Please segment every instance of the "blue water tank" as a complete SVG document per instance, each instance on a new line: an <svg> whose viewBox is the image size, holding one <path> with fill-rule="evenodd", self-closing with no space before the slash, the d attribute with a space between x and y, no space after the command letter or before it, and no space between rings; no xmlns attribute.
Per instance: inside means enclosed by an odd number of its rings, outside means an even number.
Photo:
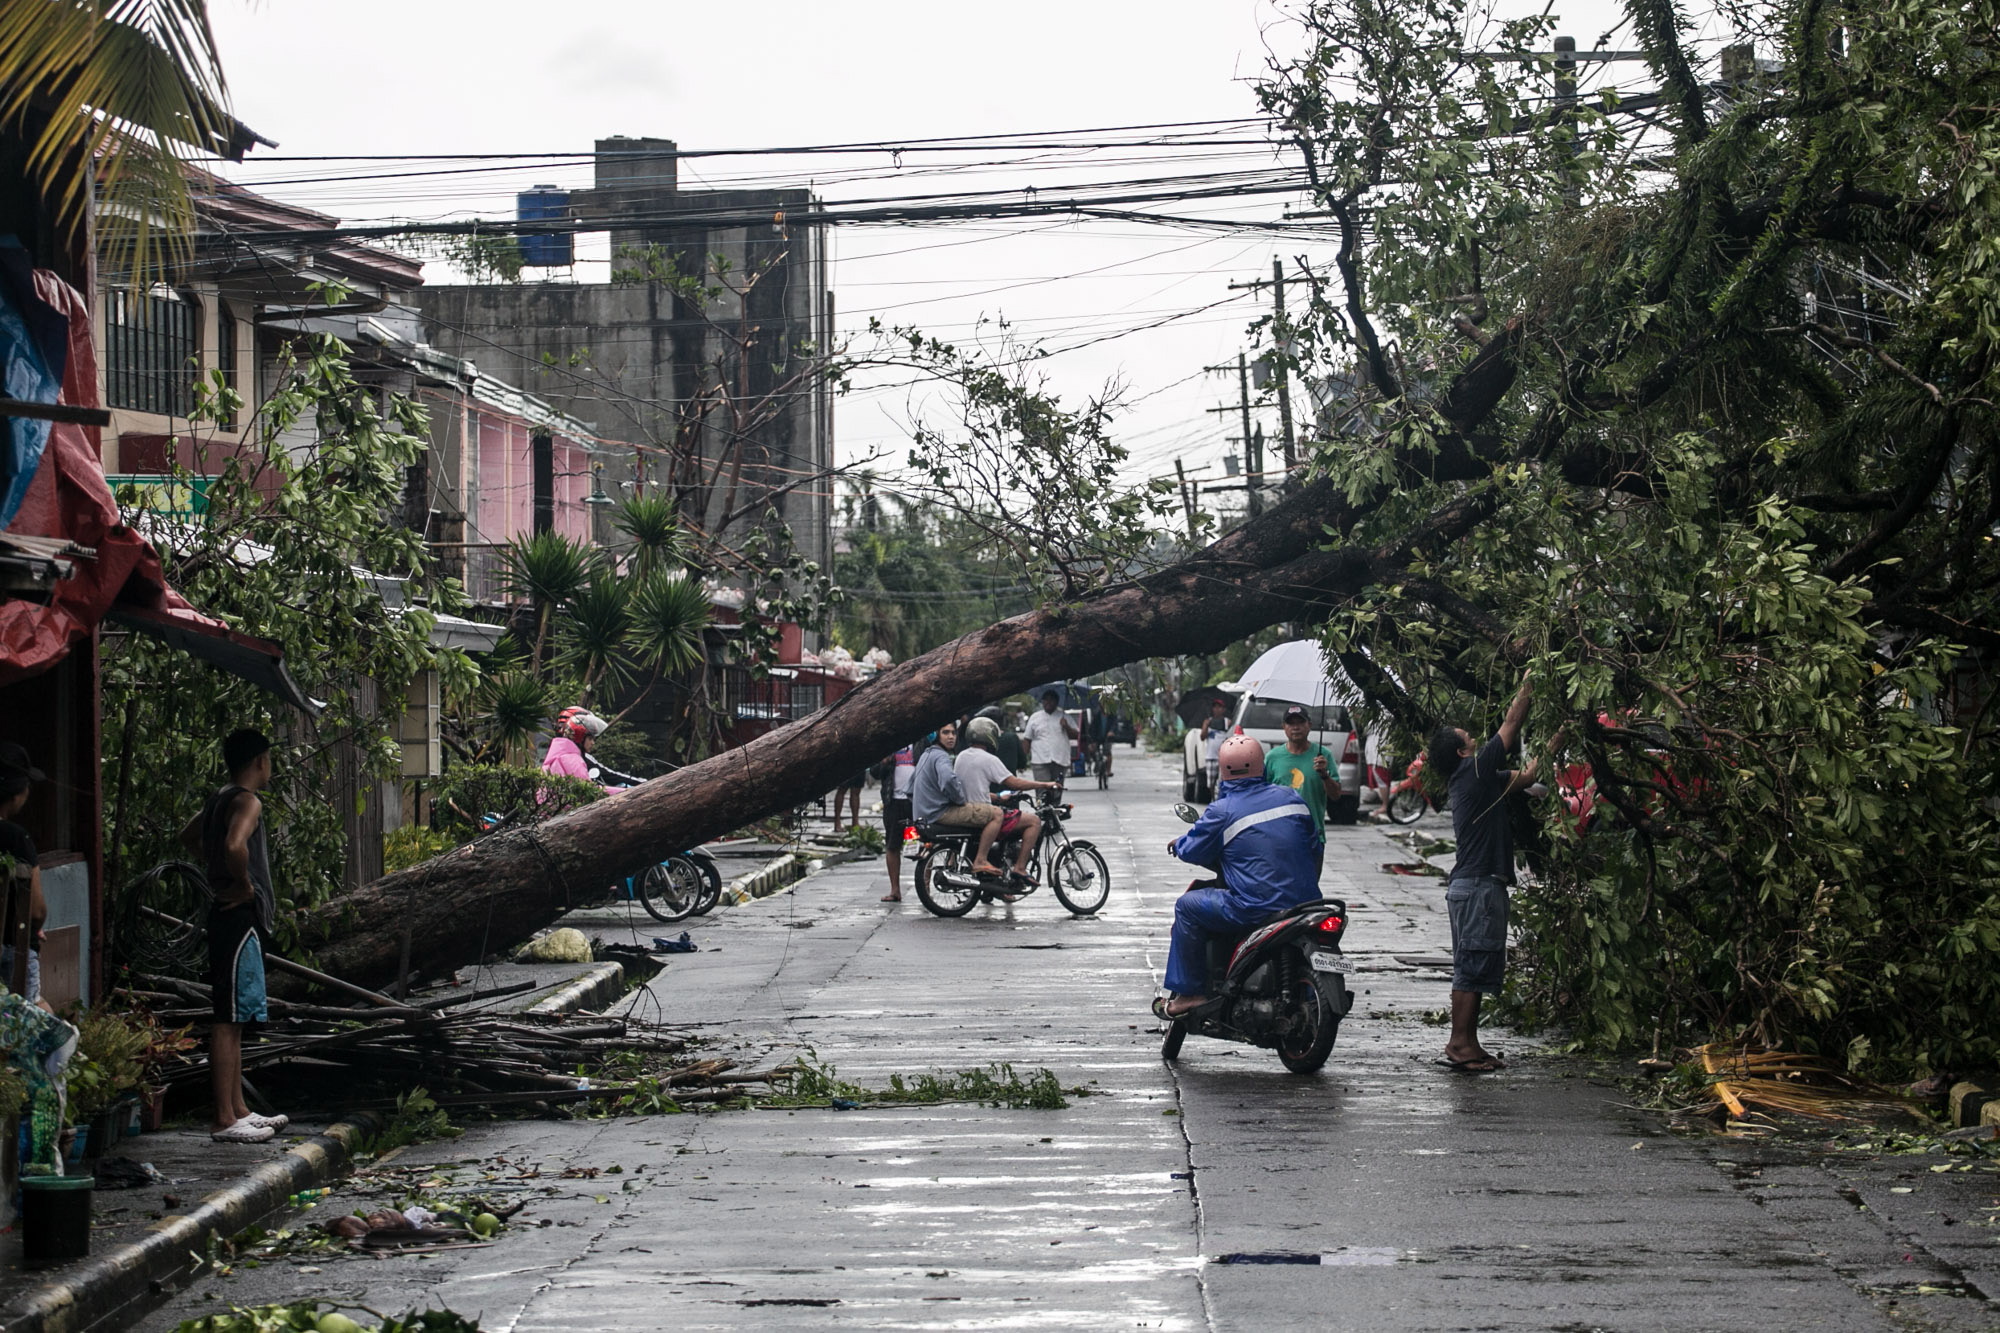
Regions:
<svg viewBox="0 0 2000 1333"><path fill-rule="evenodd" d="M517 194L517 220L524 222L551 220L566 220L569 216L570 192L552 184L540 184ZM553 234L525 233L519 236L519 247L524 265L540 267L570 266L574 258L574 238L570 232Z"/></svg>

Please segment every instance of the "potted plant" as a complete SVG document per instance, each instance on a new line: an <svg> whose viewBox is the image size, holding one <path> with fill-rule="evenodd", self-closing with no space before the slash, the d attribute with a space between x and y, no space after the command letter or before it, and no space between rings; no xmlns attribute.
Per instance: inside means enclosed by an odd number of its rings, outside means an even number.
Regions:
<svg viewBox="0 0 2000 1333"><path fill-rule="evenodd" d="M196 1049L199 1043L190 1036L190 1027L168 1028L149 1011L136 1010L131 1017L146 1031L146 1044L140 1056L142 1082L139 1091L141 1107L141 1129L145 1132L157 1131L163 1125L169 1074L174 1068L184 1063L187 1053Z"/></svg>
<svg viewBox="0 0 2000 1333"><path fill-rule="evenodd" d="M79 1045L66 1070L66 1093L68 1118L86 1140L79 1154L87 1161L102 1156L113 1137L112 1118L108 1113L121 1096L137 1092L142 1080L141 1056L149 1040L144 1025L102 1006L83 1012L77 1020Z"/></svg>

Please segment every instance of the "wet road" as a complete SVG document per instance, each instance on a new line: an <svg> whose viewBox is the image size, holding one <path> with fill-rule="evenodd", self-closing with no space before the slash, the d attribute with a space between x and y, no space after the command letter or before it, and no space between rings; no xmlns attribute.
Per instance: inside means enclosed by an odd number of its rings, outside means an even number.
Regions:
<svg viewBox="0 0 2000 1333"><path fill-rule="evenodd" d="M1709 1145L1668 1135L1617 1091L1498 1033L1513 1068L1499 1077L1457 1076L1433 1065L1444 1033L1424 1018L1445 1004L1446 974L1424 963L1447 945L1440 882L1381 873L1403 851L1376 829L1334 830L1324 891L1350 900L1357 1003L1325 1072L1292 1077L1268 1053L1191 1038L1177 1067L1163 1066L1148 1004L1161 968L1173 897L1189 876L1163 857L1179 780L1170 761L1121 753L1113 791L1078 791L1075 830L1106 852L1116 889L1099 918L1072 921L1046 893L953 922L879 903L881 862L836 867L786 894L695 923L702 953L680 958L632 1001L636 1012L708 1033L721 1051L784 1059L808 1049L856 1083L1006 1061L1097 1092L1055 1112L966 1106L751 1112L568 1123L502 1122L407 1152L402 1161L533 1161L556 1188L492 1248L426 1258L280 1265L196 1284L146 1329L234 1303L316 1293L360 1299L382 1311L430 1301L482 1316L487 1330L821 1327L1517 1329L1873 1329L1932 1325L1882 1295L1897 1242L1862 1229L1837 1268L1819 1231L1826 1208L1760 1206ZM1976 1328L1985 1304L1958 1299L1945 1325ZM562 1167L620 1169L591 1179L556 1180ZM585 927L612 937L624 922L602 915Z"/></svg>

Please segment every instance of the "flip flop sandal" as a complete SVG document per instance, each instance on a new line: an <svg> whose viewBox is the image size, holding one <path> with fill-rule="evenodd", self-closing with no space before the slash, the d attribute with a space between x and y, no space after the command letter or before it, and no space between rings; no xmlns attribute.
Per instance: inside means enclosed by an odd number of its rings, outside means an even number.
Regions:
<svg viewBox="0 0 2000 1333"><path fill-rule="evenodd" d="M1455 1060L1444 1058L1436 1061L1436 1064L1454 1073L1472 1075L1500 1072L1505 1069L1505 1065L1496 1059Z"/></svg>

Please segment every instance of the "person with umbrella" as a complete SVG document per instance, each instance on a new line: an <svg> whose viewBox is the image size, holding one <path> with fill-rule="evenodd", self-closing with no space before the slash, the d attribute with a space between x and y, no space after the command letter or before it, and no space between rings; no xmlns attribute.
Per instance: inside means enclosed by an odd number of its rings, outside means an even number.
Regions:
<svg viewBox="0 0 2000 1333"><path fill-rule="evenodd" d="M1330 751L1324 746L1310 740L1311 716L1307 707L1294 703L1283 714L1284 746L1274 748L1266 759L1265 775L1273 784L1290 788L1303 798L1312 816L1315 883L1323 870L1325 851L1325 824L1329 802L1341 796L1341 788Z"/></svg>

